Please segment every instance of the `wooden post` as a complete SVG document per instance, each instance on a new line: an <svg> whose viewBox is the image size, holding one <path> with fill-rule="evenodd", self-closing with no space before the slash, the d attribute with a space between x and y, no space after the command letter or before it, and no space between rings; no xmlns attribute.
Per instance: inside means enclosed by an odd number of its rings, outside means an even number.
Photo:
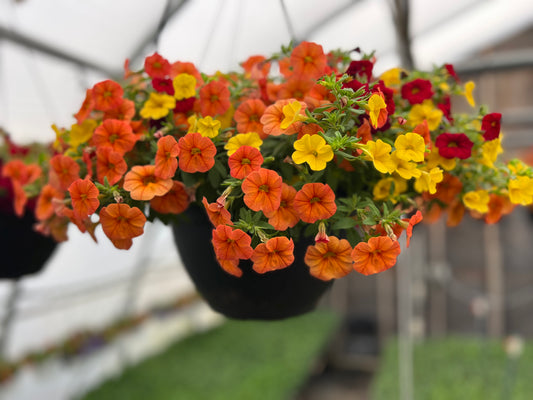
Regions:
<svg viewBox="0 0 533 400"><path fill-rule="evenodd" d="M432 278L434 283L431 286L429 297L429 330L432 335L444 335L447 330L447 294L444 285L448 266L446 254L447 249L446 242L446 228L444 219L441 218L436 222L428 226L428 233L429 265L431 269Z"/></svg>
<svg viewBox="0 0 533 400"><path fill-rule="evenodd" d="M489 302L489 311L487 323L489 337L498 338L502 337L505 332L504 288L503 262L503 258L498 225L494 224L488 225L484 225L484 238L487 294Z"/></svg>

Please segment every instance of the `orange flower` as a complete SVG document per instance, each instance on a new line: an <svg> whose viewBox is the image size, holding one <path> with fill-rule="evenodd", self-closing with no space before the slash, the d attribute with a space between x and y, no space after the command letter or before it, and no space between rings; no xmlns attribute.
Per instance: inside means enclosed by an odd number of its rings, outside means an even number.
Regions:
<svg viewBox="0 0 533 400"><path fill-rule="evenodd" d="M196 81L196 86L198 87L204 83L202 76L193 63L189 62L182 62L178 61L171 64L170 78L175 78L178 74L186 73L195 77Z"/></svg>
<svg viewBox="0 0 533 400"><path fill-rule="evenodd" d="M180 149L178 143L173 136L168 135L160 138L157 143L157 151L155 157L155 175L162 179L170 178L174 176L178 166L178 162L177 157L179 154Z"/></svg>
<svg viewBox="0 0 533 400"><path fill-rule="evenodd" d="M280 85L278 93L277 92L278 99L282 99L293 98L298 100L303 101L313 87L315 80L311 79L305 78L299 75L293 75L284 83Z"/></svg>
<svg viewBox="0 0 533 400"><path fill-rule="evenodd" d="M421 211L418 211L409 219L407 228L406 229L406 247L409 247L410 243L410 240L412 236L413 230L414 225L415 225L421 222L423 218L422 215Z"/></svg>
<svg viewBox="0 0 533 400"><path fill-rule="evenodd" d="M95 130L92 138L92 142L99 150L105 147L110 147L115 151L123 155L134 147L137 140L137 136L133 133L131 125L126 121L115 119L107 119L99 126Z"/></svg>
<svg viewBox="0 0 533 400"><path fill-rule="evenodd" d="M346 239L339 239L334 236L329 236L329 242L318 242L313 245L308 247L304 259L305 263L310 269L310 274L315 277L324 281L344 277L352 271L352 259L350 254L352 249L349 243Z"/></svg>
<svg viewBox="0 0 533 400"><path fill-rule="evenodd" d="M297 74L305 78L316 79L323 75L327 66L327 58L323 50L322 46L314 43L304 41L294 48L290 57L290 64L293 71L293 75Z"/></svg>
<svg viewBox="0 0 533 400"><path fill-rule="evenodd" d="M454 227L459 225L463 218L465 211L465 207L462 201L456 199L451 202L447 209L448 217L446 223L447 227ZM434 206L434 208L438 208L438 206ZM490 206L490 199L489 201L489 208ZM428 222L434 222L433 220ZM489 212L490 214L490 209ZM486 222L489 223L491 222Z"/></svg>
<svg viewBox="0 0 533 400"><path fill-rule="evenodd" d="M243 273L241 269L239 268L239 264L240 260L238 259L230 259L226 260L218 259L217 257L217 261L222 268L223 270L232 275L237 277L241 277Z"/></svg>
<svg viewBox="0 0 533 400"><path fill-rule="evenodd" d="M80 109L74 116L76 119L78 124L80 125L82 124L84 120L88 118L95 105L95 101L94 101L92 89L87 89L86 92L86 96L84 100Z"/></svg>
<svg viewBox="0 0 533 400"><path fill-rule="evenodd" d="M237 131L241 133L257 132L263 140L267 136L263 131L263 126L260 120L266 108L265 104L259 99L247 99L239 105L235 111L233 118L237 124Z"/></svg>
<svg viewBox="0 0 533 400"><path fill-rule="evenodd" d="M222 260L248 259L252 256L253 252L251 245L251 237L243 231L239 229L234 229L226 225L218 225L212 232L212 242L216 255L217 259Z"/></svg>
<svg viewBox="0 0 533 400"><path fill-rule="evenodd" d="M130 206L124 203L114 203L100 209L100 222L104 232L108 238L112 240L116 247L119 244L125 244L131 246L131 239L138 236L142 235L144 231L144 226L146 222L146 217L139 208Z"/></svg>
<svg viewBox="0 0 533 400"><path fill-rule="evenodd" d="M171 178L165 179L158 178L155 174L155 165L145 165L143 166L133 166L129 172L125 175L123 188L130 193L131 198L134 200L150 200L157 196L162 196L169 192L174 184Z"/></svg>
<svg viewBox="0 0 533 400"><path fill-rule="evenodd" d="M135 104L132 100L126 99L121 99L121 103L114 108L105 112L104 115L104 119L116 119L120 120L131 121L135 114Z"/></svg>
<svg viewBox="0 0 533 400"><path fill-rule="evenodd" d="M287 237L282 236L280 237L274 237L270 239L265 243L261 243L257 245L251 257L254 271L261 274L271 271L282 269L287 267L294 262L294 244L292 239L289 240Z"/></svg>
<svg viewBox="0 0 533 400"><path fill-rule="evenodd" d="M169 192L162 196L154 197L150 202L150 206L156 211L163 214L179 214L186 210L190 202L189 195L184 184L178 181L173 181L173 185Z"/></svg>
<svg viewBox="0 0 533 400"><path fill-rule="evenodd" d="M91 215L96 211L100 204L98 199L99 191L92 181L88 179L78 179L69 186L68 190L70 194L73 209L75 216L81 219L85 218Z"/></svg>
<svg viewBox="0 0 533 400"><path fill-rule="evenodd" d="M500 220L502 216L509 214L514 209L515 205L510 202L509 198L495 194L490 194L488 206L489 210L485 217L485 222L488 224L492 224L496 223Z"/></svg>
<svg viewBox="0 0 533 400"><path fill-rule="evenodd" d="M318 124L312 123L308 123L310 124L302 124L300 129L298 133L297 139L301 139L303 136L307 134L311 136L317 134L319 133L317 132L323 132L323 129Z"/></svg>
<svg viewBox="0 0 533 400"><path fill-rule="evenodd" d="M263 130L266 135L278 136L282 134L291 135L299 131L302 125L302 121L294 121L288 128L284 129L281 128L281 124L285 117L283 111L283 107L295 101L295 99L282 99L267 107L259 121L263 124ZM301 108L304 110L305 106Z"/></svg>
<svg viewBox="0 0 533 400"><path fill-rule="evenodd" d="M169 61L156 52L152 56L146 57L144 65L145 72L152 78L164 78L170 74L171 68Z"/></svg>
<svg viewBox="0 0 533 400"><path fill-rule="evenodd" d="M294 198L296 194L296 189L289 185L283 183L282 186L281 199L279 208L269 213L265 213L265 217L269 218L268 223L273 226L277 230L284 231L290 227L294 227L298 222L300 220L293 206Z"/></svg>
<svg viewBox="0 0 533 400"><path fill-rule="evenodd" d="M119 181L126 172L128 168L126 162L121 154L121 153L115 151L109 147L104 147L97 152L96 171L97 169L97 178L100 183L104 183L104 178L107 178L110 185L113 185Z"/></svg>
<svg viewBox="0 0 533 400"><path fill-rule="evenodd" d="M50 184L46 184L41 190L37 199L35 211L35 215L38 220L42 221L48 219L54 215L54 207L52 201L54 198L59 199L64 199L65 195L63 191L59 191Z"/></svg>
<svg viewBox="0 0 533 400"><path fill-rule="evenodd" d="M208 217L211 222L215 227L219 225L228 225L232 224L231 217L230 213L224 206L217 202L213 203L208 203L207 199L203 196L202 202L206 210Z"/></svg>
<svg viewBox="0 0 533 400"><path fill-rule="evenodd" d="M263 162L263 158L259 150L253 147L244 145L240 147L229 157L228 162L230 169L230 175L237 179L243 179L252 172L260 169Z"/></svg>
<svg viewBox="0 0 533 400"><path fill-rule="evenodd" d="M222 115L231 107L230 98L230 91L226 85L219 81L212 81L201 88L199 92L199 98L200 110L203 117L209 116Z"/></svg>
<svg viewBox="0 0 533 400"><path fill-rule="evenodd" d="M267 77L269 73L271 65L270 62L267 62L265 57L261 55L257 55L253 56L250 56L246 61L241 64L243 68L246 73L246 76L256 80L262 79Z"/></svg>
<svg viewBox="0 0 533 400"><path fill-rule="evenodd" d="M368 242L361 242L356 245L351 254L351 256L354 261L354 269L361 274L368 275L379 273L388 269L395 265L397 257L401 251L399 243L387 236L371 237Z"/></svg>
<svg viewBox="0 0 533 400"><path fill-rule="evenodd" d="M71 157L60 154L57 154L51 158L49 163L50 167L49 172L49 183L57 189L60 190L66 191L72 182L73 182L79 178L79 173L80 167Z"/></svg>
<svg viewBox="0 0 533 400"><path fill-rule="evenodd" d="M94 109L102 111L107 111L119 106L122 102L123 90L120 84L111 80L105 80L94 85L92 89L92 97L94 100Z"/></svg>
<svg viewBox="0 0 533 400"><path fill-rule="evenodd" d="M313 223L319 220L327 219L334 215L337 209L335 202L335 195L329 185L320 183L307 183L295 195L293 206L300 219L305 222L309 223Z"/></svg>
<svg viewBox="0 0 533 400"><path fill-rule="evenodd" d="M216 148L212 141L208 138L203 136L199 133L190 133L179 139L178 143L180 148L179 167L182 171L190 173L199 172L206 172L212 168L215 162L214 157L216 154Z"/></svg>
<svg viewBox="0 0 533 400"><path fill-rule="evenodd" d="M259 170L251 172L244 180L241 185L242 190L244 194L244 202L249 208L255 211L262 211L265 213L270 213L279 208L281 200L282 182L281 176L275 171L268 169L261 168Z"/></svg>

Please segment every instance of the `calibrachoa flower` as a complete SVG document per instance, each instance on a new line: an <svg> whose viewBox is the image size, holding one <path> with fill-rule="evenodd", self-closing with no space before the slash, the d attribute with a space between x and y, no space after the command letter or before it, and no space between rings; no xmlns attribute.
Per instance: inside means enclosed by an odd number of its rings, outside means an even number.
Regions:
<svg viewBox="0 0 533 400"><path fill-rule="evenodd" d="M397 239L405 229L409 246L415 225L423 219L427 224L446 214L447 225L456 226L466 214L493 224L517 205L533 204L533 169L518 160L497 161L501 151L501 113L488 113L485 106L460 115L454 112L455 97L462 96L474 107L473 82L461 83L450 64L435 68L432 72L392 69L374 78L375 56L354 51L326 53L319 44L303 42L293 48L288 47L269 57L258 55L246 59L240 72L204 74L189 62L170 62L155 52L147 58L141 71L127 71L123 85L108 79L89 89L71 124L64 128L53 126L57 138L46 150L28 157L9 142L5 151L0 147L2 174L10 183L8 190L12 212L22 215L37 198L35 213L39 231L66 241L67 225L71 223L94 237L97 224L118 249L131 248L133 238L143 234L145 221L159 219L166 223L180 223L176 214L187 213L189 205L200 206L213 226L211 244L221 269L236 277L244 275L238 260L251 259L250 273L269 274L278 269L291 269L295 262L293 250L296 240L315 239L315 244L308 247L304 260L311 274L321 280L337 279L355 270L366 275L381 272L393 266L401 250Z"/></svg>

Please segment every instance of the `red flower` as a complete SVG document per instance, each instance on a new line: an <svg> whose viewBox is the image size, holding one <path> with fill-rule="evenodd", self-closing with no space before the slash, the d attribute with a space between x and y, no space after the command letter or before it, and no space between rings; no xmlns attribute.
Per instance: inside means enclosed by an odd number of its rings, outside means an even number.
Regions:
<svg viewBox="0 0 533 400"><path fill-rule="evenodd" d="M482 120L482 124L481 128L484 132L483 137L486 141L490 141L495 139L499 137L501 125L501 119L502 115L499 113L492 113L484 116Z"/></svg>
<svg viewBox="0 0 533 400"><path fill-rule="evenodd" d="M442 102L437 104L437 107L442 111L444 115L448 120L449 121L453 123L454 120L451 111L451 103L450 96L446 95L443 98Z"/></svg>
<svg viewBox="0 0 533 400"><path fill-rule="evenodd" d="M152 85L154 89L158 92L163 93L165 93L171 96L174 96L174 89L172 80L168 78L157 78L157 77L152 79Z"/></svg>
<svg viewBox="0 0 533 400"><path fill-rule="evenodd" d="M452 76L457 83L459 83L460 79L459 79L458 75L457 75L453 65L451 64L446 64L444 65L446 69L450 76Z"/></svg>
<svg viewBox="0 0 533 400"><path fill-rule="evenodd" d="M434 95L431 82L428 80L418 78L403 85L401 89L401 94L404 99L408 100L410 104L421 104L424 100L429 99Z"/></svg>
<svg viewBox="0 0 533 400"><path fill-rule="evenodd" d="M470 157L472 148L474 144L464 133L442 133L435 139L435 144L439 150L439 155L445 158L450 159L456 157L460 159L466 159Z"/></svg>
<svg viewBox="0 0 533 400"><path fill-rule="evenodd" d="M369 60L361 60L357 61L353 60L350 64L346 72L349 75L356 79L365 75L367 83L371 80L373 67L373 63Z"/></svg>
<svg viewBox="0 0 533 400"><path fill-rule="evenodd" d="M156 52L150 56L145 59L144 68L146 73L152 78L164 78L170 74L171 67L169 62L163 57Z"/></svg>
<svg viewBox="0 0 533 400"><path fill-rule="evenodd" d="M176 100L176 105L174 109L174 113L186 113L194 108L194 106L196 98L194 97L191 97L180 100Z"/></svg>

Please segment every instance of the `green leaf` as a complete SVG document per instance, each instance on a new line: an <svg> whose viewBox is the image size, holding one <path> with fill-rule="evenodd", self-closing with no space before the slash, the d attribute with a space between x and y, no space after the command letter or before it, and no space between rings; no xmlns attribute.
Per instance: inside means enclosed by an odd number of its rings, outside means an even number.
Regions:
<svg viewBox="0 0 533 400"><path fill-rule="evenodd" d="M332 229L349 229L354 227L358 224L357 223L353 218L349 217L344 217L337 221L332 227Z"/></svg>

